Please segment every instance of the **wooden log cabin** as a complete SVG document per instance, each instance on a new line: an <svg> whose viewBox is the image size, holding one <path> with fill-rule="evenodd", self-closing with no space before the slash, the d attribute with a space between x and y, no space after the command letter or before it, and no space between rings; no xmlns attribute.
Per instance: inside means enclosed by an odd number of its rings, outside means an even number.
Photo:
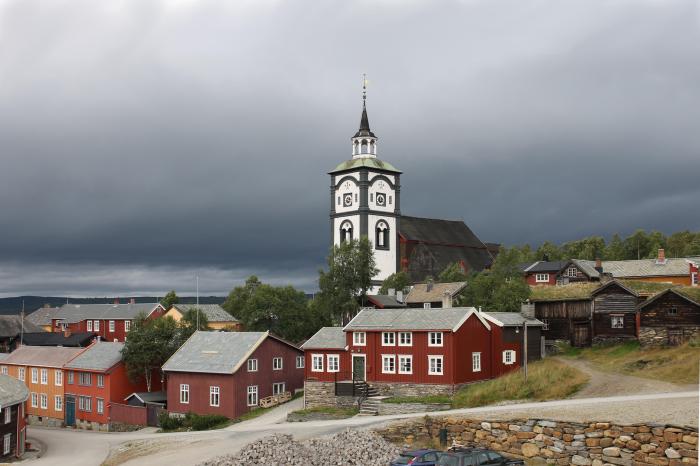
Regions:
<svg viewBox="0 0 700 466"><path fill-rule="evenodd" d="M672 346L679 345L691 339L700 337L700 289L696 287L679 287L667 290L651 298L639 306L637 314L637 323L639 327L638 337L640 342L643 346Z"/></svg>
<svg viewBox="0 0 700 466"><path fill-rule="evenodd" d="M530 300L535 309L535 317L543 323L542 334L548 344L552 344L556 341L568 341L573 347L591 346L592 338L591 307L591 292L599 285L595 283L579 283L574 284L555 286L533 286Z"/></svg>

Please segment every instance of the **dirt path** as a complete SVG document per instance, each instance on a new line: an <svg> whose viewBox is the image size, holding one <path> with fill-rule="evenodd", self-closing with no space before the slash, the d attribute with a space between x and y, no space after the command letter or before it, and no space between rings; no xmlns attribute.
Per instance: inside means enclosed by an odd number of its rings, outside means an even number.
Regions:
<svg viewBox="0 0 700 466"><path fill-rule="evenodd" d="M627 375L603 372L593 368L589 362L567 358L556 358L556 359L581 371L587 374L590 378L588 384L571 398L587 398L624 395L641 394L678 392L698 389L698 385L678 385L673 383Z"/></svg>

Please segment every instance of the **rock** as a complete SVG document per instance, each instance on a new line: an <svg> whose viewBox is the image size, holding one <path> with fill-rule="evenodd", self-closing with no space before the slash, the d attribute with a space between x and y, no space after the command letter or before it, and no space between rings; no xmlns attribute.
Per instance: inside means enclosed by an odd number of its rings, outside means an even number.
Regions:
<svg viewBox="0 0 700 466"><path fill-rule="evenodd" d="M616 447L608 447L603 449L603 454L604 456L615 457L619 457L620 455L620 448Z"/></svg>
<svg viewBox="0 0 700 466"><path fill-rule="evenodd" d="M683 442L695 445L697 445L698 441L698 437L696 437L688 435L684 435L682 438L682 440Z"/></svg>
<svg viewBox="0 0 700 466"><path fill-rule="evenodd" d="M491 423L487 422L482 422L480 425L483 430L487 431L491 431L492 427Z"/></svg>
<svg viewBox="0 0 700 466"><path fill-rule="evenodd" d="M666 457L670 459L679 459L681 458L681 454L679 452L672 448L666 448L665 453Z"/></svg>
<svg viewBox="0 0 700 466"><path fill-rule="evenodd" d="M546 427L553 428L557 426L557 423L552 421L541 420L537 422L537 425L544 427Z"/></svg>
<svg viewBox="0 0 700 466"><path fill-rule="evenodd" d="M591 460L582 456L578 455L574 455L571 459L571 464L578 466L587 466L591 465Z"/></svg>
<svg viewBox="0 0 700 466"><path fill-rule="evenodd" d="M601 439L600 440L600 446L604 448L607 447L611 446L613 443L613 439L609 438L603 438Z"/></svg>
<svg viewBox="0 0 700 466"><path fill-rule="evenodd" d="M642 452L647 453L648 453L652 452L656 450L657 446L653 444L642 444L640 448Z"/></svg>
<svg viewBox="0 0 700 466"><path fill-rule="evenodd" d="M516 432L521 430L520 426L519 425L511 424L513 425L509 425L508 430L510 431L514 431Z"/></svg>
<svg viewBox="0 0 700 466"><path fill-rule="evenodd" d="M521 448L522 454L524 456L528 458L530 458L534 457L538 455L540 450L537 446L531 443L524 443Z"/></svg>

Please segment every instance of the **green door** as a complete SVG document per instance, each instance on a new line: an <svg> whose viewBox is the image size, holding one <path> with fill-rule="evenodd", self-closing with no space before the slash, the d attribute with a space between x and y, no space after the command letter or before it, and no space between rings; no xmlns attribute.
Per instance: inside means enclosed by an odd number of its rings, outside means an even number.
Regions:
<svg viewBox="0 0 700 466"><path fill-rule="evenodd" d="M366 377L365 362L365 356L353 356L353 380L365 381Z"/></svg>
<svg viewBox="0 0 700 466"><path fill-rule="evenodd" d="M65 400L65 422L66 426L75 426L75 397L71 395L66 395Z"/></svg>

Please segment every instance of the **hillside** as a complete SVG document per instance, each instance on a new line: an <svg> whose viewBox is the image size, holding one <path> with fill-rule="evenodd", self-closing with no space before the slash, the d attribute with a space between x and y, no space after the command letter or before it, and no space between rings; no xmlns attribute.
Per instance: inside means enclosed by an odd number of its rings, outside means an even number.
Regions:
<svg viewBox="0 0 700 466"><path fill-rule="evenodd" d="M0 298L0 315L19 314L22 308L23 300L26 313L28 314L41 307L47 304L53 307L61 306L67 302L77 304L106 304L114 302L115 297L107 298L79 298L63 297L41 296L19 296L15 297ZM199 301L202 304L221 304L225 301L225 296L200 296ZM136 302L141 303L157 302L161 297L154 297L142 296L140 297L135 297ZM196 297L190 296L180 297L180 302L186 304L196 302ZM129 303L130 297L120 297L120 303Z"/></svg>

